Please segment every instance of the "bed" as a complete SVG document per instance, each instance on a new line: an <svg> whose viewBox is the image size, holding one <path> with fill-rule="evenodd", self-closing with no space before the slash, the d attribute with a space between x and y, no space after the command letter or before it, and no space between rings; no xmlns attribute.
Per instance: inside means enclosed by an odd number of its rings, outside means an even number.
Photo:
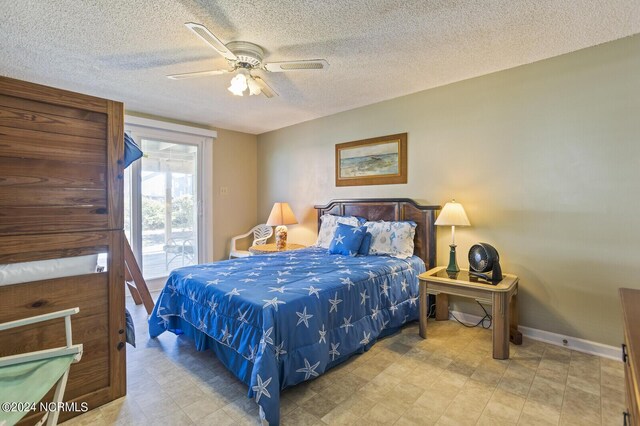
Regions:
<svg viewBox="0 0 640 426"><path fill-rule="evenodd" d="M338 200L323 206L316 206L319 218L324 214L362 217L373 220L413 221L417 224L414 241L414 256L404 259L387 256L347 256L329 255L326 249L317 247L180 268L173 271L160 295L149 321L149 333L153 338L168 330L190 336L199 350L212 349L224 365L249 387L248 396L255 399L259 406L262 419L271 424L279 424L279 396L280 390L314 378L355 354L365 352L380 338L397 331L403 324L418 319L418 274L433 266L435 261L435 238L433 224L438 206L421 206L409 199L379 199L375 200Z"/></svg>

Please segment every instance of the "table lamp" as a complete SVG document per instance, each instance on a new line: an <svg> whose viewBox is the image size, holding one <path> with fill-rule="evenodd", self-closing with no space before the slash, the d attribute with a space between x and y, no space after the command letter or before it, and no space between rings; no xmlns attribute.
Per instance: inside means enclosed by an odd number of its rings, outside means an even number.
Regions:
<svg viewBox="0 0 640 426"><path fill-rule="evenodd" d="M445 204L434 224L437 226L451 226L452 238L452 242L451 246L449 264L446 271L450 273L458 273L460 270L457 264L456 255L455 232L455 226L471 226L462 204L456 203L455 199Z"/></svg>
<svg viewBox="0 0 640 426"><path fill-rule="evenodd" d="M285 249L287 242L287 229L286 225L294 224L298 223L288 203L275 202L266 224L270 226L276 226L275 235L276 233L276 249L279 251Z"/></svg>

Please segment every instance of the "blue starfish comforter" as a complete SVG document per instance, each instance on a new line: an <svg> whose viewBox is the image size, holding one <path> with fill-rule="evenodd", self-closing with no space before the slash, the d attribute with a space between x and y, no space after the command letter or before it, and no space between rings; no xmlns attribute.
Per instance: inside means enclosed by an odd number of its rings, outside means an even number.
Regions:
<svg viewBox="0 0 640 426"><path fill-rule="evenodd" d="M180 268L173 271L159 297L149 321L149 331L152 338L168 330L178 334L185 333L194 339L198 349L212 348L221 361L241 380L249 386L249 397L254 398L260 407L260 415L271 424L279 424L279 394L281 389L312 379L356 353L364 352L379 338L396 330L404 323L418 318L418 274L425 271L424 261L415 256L405 260L384 256L362 256L356 257L329 255L326 249L310 248Z"/></svg>

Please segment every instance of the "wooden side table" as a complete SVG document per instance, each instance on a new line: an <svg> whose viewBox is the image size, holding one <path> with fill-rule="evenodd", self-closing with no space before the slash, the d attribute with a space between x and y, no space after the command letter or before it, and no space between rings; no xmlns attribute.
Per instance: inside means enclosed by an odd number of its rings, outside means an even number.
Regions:
<svg viewBox="0 0 640 426"><path fill-rule="evenodd" d="M436 294L436 320L448 320L448 295L452 295L476 299L483 303L492 304L492 322L493 358L498 359L509 359L509 340L517 345L522 344L522 335L518 330L518 309L517 305L518 277L513 275L505 274L503 280L496 285L489 284L470 275L467 270L462 270L458 273L450 276L446 271L446 267L442 266L432 269L419 275L420 326L419 333L422 338L427 338L427 294Z"/></svg>
<svg viewBox="0 0 640 426"><path fill-rule="evenodd" d="M275 242L270 244L256 245L251 247L248 249L251 253L256 254L267 254L280 252L285 251L301 249L306 247L306 246L299 244L288 243L283 250L277 250Z"/></svg>

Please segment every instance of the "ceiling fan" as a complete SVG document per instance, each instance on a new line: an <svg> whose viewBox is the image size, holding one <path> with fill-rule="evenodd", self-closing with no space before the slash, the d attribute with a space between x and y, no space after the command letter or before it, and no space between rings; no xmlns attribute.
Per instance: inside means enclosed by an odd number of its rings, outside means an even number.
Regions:
<svg viewBox="0 0 640 426"><path fill-rule="evenodd" d="M323 59L290 61L263 63L264 52L262 48L256 44L244 41L233 41L225 44L203 25L197 23L189 22L184 25L219 53L226 59L230 67L229 69L223 69L168 75L168 78L176 80L206 76L237 73L232 79L228 90L235 95L242 96L248 88L249 95L263 94L268 98L278 95L260 76L253 75L251 71L260 70L271 72L284 72L302 70L326 70L329 66L328 62Z"/></svg>

